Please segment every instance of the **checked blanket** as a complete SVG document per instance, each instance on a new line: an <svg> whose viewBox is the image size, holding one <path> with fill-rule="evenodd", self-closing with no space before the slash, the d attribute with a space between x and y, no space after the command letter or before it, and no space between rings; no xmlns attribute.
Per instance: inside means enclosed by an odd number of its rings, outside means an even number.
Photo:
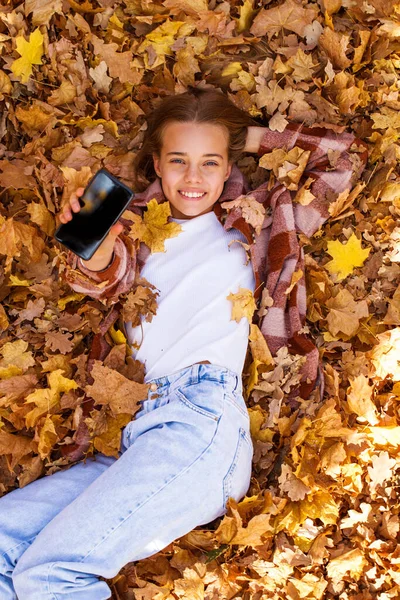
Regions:
<svg viewBox="0 0 400 600"><path fill-rule="evenodd" d="M273 356L284 345L292 352L307 357L300 370L301 378L298 388L290 390L289 399L299 396L306 399L318 384L323 397L324 385L318 350L311 339L302 330L306 315L306 291L303 247L300 243L299 234L310 238L330 216L328 207L344 190L351 190L365 168L368 156L367 144L350 133L338 133L323 127L307 127L290 121L283 132L273 131L266 126L259 149L260 164L275 174L255 189L251 190L246 179L238 167L234 165L220 198L213 208L225 231L235 227L245 235L256 281L255 300L259 301L265 288L274 302L261 318L254 312L253 322L258 325ZM150 251L140 242L140 250L136 251L133 243L127 235L121 234L117 240L111 265L101 272L94 272L85 268L76 255L68 253L67 266L62 276L74 290L109 304L118 302L119 297L130 290ZM154 198L160 203L166 201L159 177L145 191L136 194L129 209L138 214L142 214L148 202ZM249 205L249 201L263 205L263 221L255 224L243 208ZM287 294L293 274L301 271L301 276ZM99 354L93 351L90 358L100 358Z"/></svg>

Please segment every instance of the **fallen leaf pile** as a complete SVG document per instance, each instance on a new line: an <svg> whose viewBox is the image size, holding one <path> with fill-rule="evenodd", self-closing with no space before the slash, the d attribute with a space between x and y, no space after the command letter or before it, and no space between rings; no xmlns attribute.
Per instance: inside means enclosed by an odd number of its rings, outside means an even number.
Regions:
<svg viewBox="0 0 400 600"><path fill-rule="evenodd" d="M23 3L3 3L0 10L0 496L73 463L72 449L89 430L91 451L116 456L123 427L132 419L149 387L143 383L143 365L127 357L125 335L115 326L114 307L72 291L59 277L66 251L53 238L60 208L76 188L82 186L103 166L129 186L133 181L132 161L142 142L147 115L162 97L185 91L191 84L221 87L233 102L273 130L282 131L289 121L354 133L369 144L369 162L358 185L331 201L329 221L310 239L299 234L304 248L308 302L305 330L318 346L326 384L322 399L317 389L295 409L286 402L287 393L298 383L298 370L303 357L290 354L285 346L273 358L259 329L252 323L243 378L254 446L253 475L248 494L239 504L230 499L226 516L194 530L151 558L129 564L109 583L117 600L318 599L326 598L387 600L400 597L399 505L400 395L400 143L400 4L390 0L221 0L83 0L27 0ZM279 148L261 158L245 154L237 164L253 186L277 180L295 191L309 155L295 148L288 152ZM163 251L165 239L178 234L159 205L160 214L141 220L131 213L130 239L143 240L155 251ZM157 292L142 277L117 305L124 318L138 322L142 313L150 321L156 310ZM264 292L256 307L247 289L231 296L234 320L266 315L272 300ZM105 360L95 362L89 378L87 366L93 335L102 331L113 348ZM260 228L264 218L249 195L238 200L247 219ZM307 181L293 199L305 205L313 200ZM332 169L338 156L328 153ZM293 286L303 273L294 273Z"/></svg>

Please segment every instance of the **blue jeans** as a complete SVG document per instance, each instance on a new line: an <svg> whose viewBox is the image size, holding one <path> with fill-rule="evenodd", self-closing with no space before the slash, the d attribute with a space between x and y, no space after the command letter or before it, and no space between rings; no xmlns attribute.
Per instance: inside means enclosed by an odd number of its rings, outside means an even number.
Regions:
<svg viewBox="0 0 400 600"><path fill-rule="evenodd" d="M111 592L107 583L99 578L112 579L127 563L149 557L198 526L207 524L226 512L226 502L230 496L239 501L248 491L251 475L253 447L249 431L249 417L242 393L241 377L227 369L211 364L197 364L149 382L155 384L132 421L123 429L119 459L98 453L94 458L41 478L0 498L0 599L5 600L98 600L111 598Z"/></svg>

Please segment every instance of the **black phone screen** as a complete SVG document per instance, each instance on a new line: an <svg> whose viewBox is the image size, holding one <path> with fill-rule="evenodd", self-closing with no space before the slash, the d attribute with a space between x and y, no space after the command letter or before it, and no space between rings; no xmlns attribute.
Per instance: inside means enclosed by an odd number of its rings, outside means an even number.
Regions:
<svg viewBox="0 0 400 600"><path fill-rule="evenodd" d="M85 260L89 260L98 248L112 226L119 218L125 210L134 196L134 192L103 168L95 174L80 199L81 209L77 214L72 211L72 220L65 224L61 224L55 233L55 238L66 247Z"/></svg>

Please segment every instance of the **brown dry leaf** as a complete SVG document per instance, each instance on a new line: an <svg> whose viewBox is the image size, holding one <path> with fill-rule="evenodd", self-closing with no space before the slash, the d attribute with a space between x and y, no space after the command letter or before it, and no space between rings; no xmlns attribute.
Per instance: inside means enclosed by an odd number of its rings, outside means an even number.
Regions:
<svg viewBox="0 0 400 600"><path fill-rule="evenodd" d="M337 336L340 332L350 337L354 336L357 332L360 326L360 318L368 317L369 313L367 301L363 300L356 302L350 292L345 288L339 290L336 296L331 298L326 301L326 306L329 310L326 320L328 324L329 331L333 336Z"/></svg>
<svg viewBox="0 0 400 600"><path fill-rule="evenodd" d="M400 381L400 363L399 359L400 337L400 327L397 327L389 331L386 331L378 335L376 344L366 355L373 365L375 376L383 380L387 377L390 376L393 381Z"/></svg>
<svg viewBox="0 0 400 600"><path fill-rule="evenodd" d="M394 474L393 470L397 463L395 459L390 458L387 451L382 451L377 455L372 458L372 467L368 467L368 472L370 479L370 483L369 483L371 491L375 492L377 486L382 484L386 481L392 478Z"/></svg>
<svg viewBox="0 0 400 600"><path fill-rule="evenodd" d="M329 578L336 582L342 581L343 577L348 576L353 581L358 581L369 563L360 549L357 548L350 550L344 552L338 556L330 559L327 566L327 573Z"/></svg>
<svg viewBox="0 0 400 600"><path fill-rule="evenodd" d="M93 385L87 385L85 390L87 394L93 398L96 403L109 406L113 415L124 414L134 415L139 408L138 402L147 398L149 385L131 381L116 371L102 365L97 359L94 363L91 374L94 380Z"/></svg>
<svg viewBox="0 0 400 600"><path fill-rule="evenodd" d="M347 393L347 403L350 410L358 415L357 420L362 423L368 423L371 425L376 425L379 421L377 409L372 399L373 393L373 387L369 385L369 379L361 374L353 379L349 377L350 386Z"/></svg>
<svg viewBox="0 0 400 600"><path fill-rule="evenodd" d="M269 153L263 155L259 161L259 165L264 168L273 170L276 177L282 183L290 190L298 190L298 184L305 169L310 155L310 151L303 150L295 146L288 152L281 149L276 149Z"/></svg>
<svg viewBox="0 0 400 600"><path fill-rule="evenodd" d="M45 346L49 347L51 350L60 352L62 354L66 354L72 351L74 344L73 337L72 339L70 334L63 333L59 331L51 331L45 334L46 343Z"/></svg>
<svg viewBox="0 0 400 600"><path fill-rule="evenodd" d="M11 470L17 465L22 457L33 452L34 446L32 439L26 436L13 434L0 430L0 455L11 455L10 466Z"/></svg>
<svg viewBox="0 0 400 600"><path fill-rule="evenodd" d="M265 218L265 208L261 203L256 200L254 196L248 195L243 195L231 201L221 203L222 208L226 208L229 212L233 208L239 208L244 219L248 223L254 228L256 235L259 235Z"/></svg>
<svg viewBox="0 0 400 600"><path fill-rule="evenodd" d="M324 51L336 69L345 69L350 66L351 60L346 55L346 51L348 48L350 37L351 36L334 31L331 28L327 27L319 38L318 44Z"/></svg>
<svg viewBox="0 0 400 600"><path fill-rule="evenodd" d="M146 321L151 322L153 317L156 313L157 309L157 297L159 293L157 289L152 285L146 282L147 285L138 285L135 290L127 295L127 299L122 310L122 315L125 322L132 322L132 327L140 324L140 314Z"/></svg>
<svg viewBox="0 0 400 600"><path fill-rule="evenodd" d="M62 0L25 0L25 11L26 17L32 13L32 24L36 26L43 25L49 26L50 21L55 13L61 14L63 13L62 6Z"/></svg>
<svg viewBox="0 0 400 600"><path fill-rule="evenodd" d="M304 485L304 483L294 475L291 469L288 464L283 464L281 474L278 480L280 489L284 495L286 492L290 499L293 501L303 500L306 496L311 490L308 486Z"/></svg>
<svg viewBox="0 0 400 600"><path fill-rule="evenodd" d="M299 3L293 0L286 0L282 4L270 9L264 9L259 12L254 21L250 31L255 36L267 34L269 38L280 32L284 29L294 32L302 36L306 26L311 24L317 15L316 7L305 8Z"/></svg>

